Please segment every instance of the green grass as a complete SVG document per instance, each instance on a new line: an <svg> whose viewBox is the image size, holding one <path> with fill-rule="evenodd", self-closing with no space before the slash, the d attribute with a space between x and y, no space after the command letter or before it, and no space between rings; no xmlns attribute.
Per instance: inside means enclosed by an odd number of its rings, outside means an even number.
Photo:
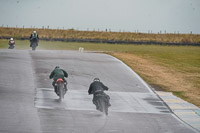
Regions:
<svg viewBox="0 0 200 133"><path fill-rule="evenodd" d="M29 49L30 44L29 41L25 40L27 41L17 40L15 40L15 49ZM3 49L8 49L8 44L9 40L1 39L0 40L0 48Z"/></svg>
<svg viewBox="0 0 200 133"><path fill-rule="evenodd" d="M187 99L188 97L184 95L184 92L180 91L172 91L173 94L183 99Z"/></svg>

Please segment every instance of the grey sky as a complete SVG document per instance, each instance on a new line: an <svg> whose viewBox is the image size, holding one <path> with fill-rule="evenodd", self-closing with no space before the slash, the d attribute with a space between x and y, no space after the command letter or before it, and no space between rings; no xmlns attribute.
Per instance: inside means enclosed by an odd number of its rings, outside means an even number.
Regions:
<svg viewBox="0 0 200 133"><path fill-rule="evenodd" d="M14 26L23 27L21 26L29 27L34 26L39 28L43 26L47 27L48 25L52 28L73 28L81 30L87 30L88 27L91 30L95 29L96 30L100 29L101 30L110 29L113 31L129 31L133 32L137 30L141 32L148 32L148 30L152 30L155 33L160 31L164 32L165 31L175 33L173 32L187 33L191 32L200 34L200 0L0 0L0 25L9 26Z"/></svg>

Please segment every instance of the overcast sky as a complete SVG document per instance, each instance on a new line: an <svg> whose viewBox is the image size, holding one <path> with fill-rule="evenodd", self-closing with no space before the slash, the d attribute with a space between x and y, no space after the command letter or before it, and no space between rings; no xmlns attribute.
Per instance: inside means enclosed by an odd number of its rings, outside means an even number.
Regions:
<svg viewBox="0 0 200 133"><path fill-rule="evenodd" d="M40 28L43 26L47 27L48 25L52 28L72 28L82 30L94 30L92 29L99 30L111 29L111 31L129 31L134 32L137 30L141 32L147 32L151 30L155 33L160 31L164 32L165 30L172 33L176 32L185 33L191 32L200 34L200 0L0 0L0 26L14 26L23 27L21 26L29 27L34 26Z"/></svg>

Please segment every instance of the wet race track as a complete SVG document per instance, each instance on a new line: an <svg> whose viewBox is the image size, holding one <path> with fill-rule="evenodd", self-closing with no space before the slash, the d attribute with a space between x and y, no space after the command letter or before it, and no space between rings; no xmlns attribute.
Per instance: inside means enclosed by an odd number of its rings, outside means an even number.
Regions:
<svg viewBox="0 0 200 133"><path fill-rule="evenodd" d="M191 133L195 132L192 128L185 124L174 115L163 102L148 86L142 79L119 60L109 55L96 53L82 53L75 51L39 51L17 50L0 50L0 104L0 132L3 133L83 133ZM92 82L95 77L99 77L104 84L109 87L109 91L107 93L111 98L109 112L108 116L104 116L99 112L95 110L95 107L92 103L92 95L88 95L87 91L91 82ZM49 78L49 74L57 65L66 70L69 76L67 79L68 83L68 91L63 102L59 102L51 84L53 82Z"/></svg>

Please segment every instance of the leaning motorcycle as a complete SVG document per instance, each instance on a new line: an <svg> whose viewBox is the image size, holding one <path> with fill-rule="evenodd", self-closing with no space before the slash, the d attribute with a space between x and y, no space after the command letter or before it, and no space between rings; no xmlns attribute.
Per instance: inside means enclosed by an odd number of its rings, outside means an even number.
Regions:
<svg viewBox="0 0 200 133"><path fill-rule="evenodd" d="M38 39L37 38L33 38L31 41L31 46L33 51L37 49L36 48L38 45Z"/></svg>
<svg viewBox="0 0 200 133"><path fill-rule="evenodd" d="M65 96L67 90L66 86L65 88L66 84L62 78L58 78L56 81L55 85L57 92L56 92L59 97L59 99L61 102L64 98L64 94Z"/></svg>
<svg viewBox="0 0 200 133"><path fill-rule="evenodd" d="M103 92L102 93L94 94L94 98L93 102L96 106L96 109L103 113L103 114L108 115L108 107L111 106L109 102L110 98L108 95Z"/></svg>

